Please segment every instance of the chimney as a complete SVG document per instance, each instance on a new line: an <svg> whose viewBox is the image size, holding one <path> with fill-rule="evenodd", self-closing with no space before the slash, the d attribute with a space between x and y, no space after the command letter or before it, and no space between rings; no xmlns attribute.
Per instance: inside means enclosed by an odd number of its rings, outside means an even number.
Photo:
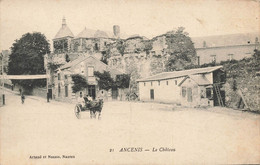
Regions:
<svg viewBox="0 0 260 165"><path fill-rule="evenodd" d="M116 38L120 38L120 26L116 25L113 26L113 31L114 35Z"/></svg>
<svg viewBox="0 0 260 165"><path fill-rule="evenodd" d="M206 42L207 41L203 41L203 48L206 48L207 47Z"/></svg>

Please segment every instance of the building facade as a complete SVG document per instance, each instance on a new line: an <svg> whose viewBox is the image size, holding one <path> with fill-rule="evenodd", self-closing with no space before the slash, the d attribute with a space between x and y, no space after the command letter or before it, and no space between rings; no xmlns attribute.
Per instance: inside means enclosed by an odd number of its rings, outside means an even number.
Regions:
<svg viewBox="0 0 260 165"><path fill-rule="evenodd" d="M222 90L222 86L225 82L225 74L222 70L222 66L218 66L214 67L211 67L195 69L187 70L183 71L165 72L149 77L142 79L137 80L139 85L139 97L141 101L154 101L159 102L180 104L184 106L192 107L201 106L217 106L221 104L218 99L220 95L223 103L225 99L224 95L224 91Z"/></svg>
<svg viewBox="0 0 260 165"><path fill-rule="evenodd" d="M113 98L117 99L118 95L118 91L114 91L110 90L107 94L107 91L101 90L99 88L97 79L94 74L95 71L98 71L102 73L102 72L107 71L111 74L112 78L115 78L117 74L118 75L123 74L123 73L115 69L110 68L110 67L94 57L94 56L89 55L89 56L75 60L64 65L56 70L54 74L54 84L52 89L53 93L52 94L55 100L72 100L77 98L80 94L84 95L88 95L95 99L98 97L101 97L106 100L111 98L108 97L112 97L112 93L117 93L117 95ZM72 87L74 83L72 79L72 75L80 75L86 79L88 84L87 88L84 89L76 93L73 93Z"/></svg>
<svg viewBox="0 0 260 165"><path fill-rule="evenodd" d="M258 33L249 33L245 34L239 34L221 35L217 36L199 37L195 37L191 39L194 43L194 44L198 58L198 64L201 65L207 63L218 63L222 61L235 60L240 60L244 58L252 57L253 54L255 49L259 50L260 47L259 38L260 37Z"/></svg>

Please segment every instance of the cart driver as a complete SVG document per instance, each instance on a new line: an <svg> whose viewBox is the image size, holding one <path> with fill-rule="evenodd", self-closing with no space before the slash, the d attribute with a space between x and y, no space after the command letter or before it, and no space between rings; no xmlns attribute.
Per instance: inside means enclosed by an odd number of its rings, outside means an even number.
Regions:
<svg viewBox="0 0 260 165"><path fill-rule="evenodd" d="M82 98L82 93L80 93L80 95L77 100L78 104L82 107L81 108L85 106L85 101L83 97Z"/></svg>
<svg viewBox="0 0 260 165"><path fill-rule="evenodd" d="M92 97L88 95L87 96L88 101L93 101Z"/></svg>

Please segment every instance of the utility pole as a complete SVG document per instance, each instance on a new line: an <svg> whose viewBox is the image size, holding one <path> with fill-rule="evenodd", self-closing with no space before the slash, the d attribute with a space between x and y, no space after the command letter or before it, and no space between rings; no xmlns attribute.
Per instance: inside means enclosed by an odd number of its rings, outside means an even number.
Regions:
<svg viewBox="0 0 260 165"><path fill-rule="evenodd" d="M49 73L48 64L48 55L46 51L45 58L46 61L45 62L46 76L46 88L47 92L46 90L47 95L46 93L47 97L47 102L49 102L49 95L48 84L49 86L48 80L49 82L48 77L48 71Z"/></svg>
<svg viewBox="0 0 260 165"><path fill-rule="evenodd" d="M2 73L2 102L4 106L5 104L5 100L4 87L4 61L3 63L4 59L4 56L2 52L1 54L1 58L2 56L1 61L2 59L1 63L2 67L1 65Z"/></svg>

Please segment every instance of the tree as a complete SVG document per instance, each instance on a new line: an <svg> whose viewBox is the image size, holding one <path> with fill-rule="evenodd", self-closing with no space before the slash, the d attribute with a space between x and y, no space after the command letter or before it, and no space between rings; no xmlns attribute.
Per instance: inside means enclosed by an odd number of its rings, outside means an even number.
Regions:
<svg viewBox="0 0 260 165"><path fill-rule="evenodd" d="M135 59L130 57L128 62L126 64L126 68L127 68L126 72L130 77L129 87L129 91L136 92L138 91L138 88L136 80L140 78L141 77L140 72L140 70L136 64L136 61L134 60Z"/></svg>
<svg viewBox="0 0 260 165"><path fill-rule="evenodd" d="M126 47L123 41L124 40L118 40L116 43L116 47L119 53L123 56L124 55L125 47Z"/></svg>
<svg viewBox="0 0 260 165"><path fill-rule="evenodd" d="M129 88L130 80L130 76L127 74L120 74L122 75L117 75L116 77L116 81L115 82L117 87L120 88Z"/></svg>
<svg viewBox="0 0 260 165"><path fill-rule="evenodd" d="M98 71L95 71L94 74L98 79L98 84L100 88L101 89L108 90L112 88L112 86L113 88L115 84L113 79L108 71L105 71L102 73Z"/></svg>
<svg viewBox="0 0 260 165"><path fill-rule="evenodd" d="M184 67L195 63L196 59L196 53L193 42L192 42L190 36L189 38L188 33L184 32L184 28L182 27L180 27L176 30L178 31L171 31L166 33L166 37L167 51L168 52L170 56L167 61L166 64L166 69L167 71L180 70L184 69Z"/></svg>
<svg viewBox="0 0 260 165"><path fill-rule="evenodd" d="M107 50L100 52L102 53L102 57L101 57L100 61L106 64L108 64L108 59L110 56L110 49L108 48L105 49Z"/></svg>
<svg viewBox="0 0 260 165"><path fill-rule="evenodd" d="M11 54L9 58L8 73L10 75L28 75L45 74L44 63L44 56L46 53L50 53L50 47L48 42L46 38L43 34L36 32L32 33L27 33L22 36L19 40L16 40L13 44L11 48ZM46 84L46 80L12 80L12 82L16 84L16 83L20 85L26 89L31 89L35 86L45 86Z"/></svg>
<svg viewBox="0 0 260 165"><path fill-rule="evenodd" d="M150 52L153 48L152 42L150 41L145 41L144 44L144 51L145 51L147 56L148 56Z"/></svg>
<svg viewBox="0 0 260 165"><path fill-rule="evenodd" d="M260 59L260 51L256 49L254 51L253 58L255 58L258 63Z"/></svg>
<svg viewBox="0 0 260 165"><path fill-rule="evenodd" d="M72 80L74 83L72 87L73 94L74 93L75 93L82 90L82 89L87 88L88 84L86 79L82 76L78 74L73 75L71 76L72 78Z"/></svg>

